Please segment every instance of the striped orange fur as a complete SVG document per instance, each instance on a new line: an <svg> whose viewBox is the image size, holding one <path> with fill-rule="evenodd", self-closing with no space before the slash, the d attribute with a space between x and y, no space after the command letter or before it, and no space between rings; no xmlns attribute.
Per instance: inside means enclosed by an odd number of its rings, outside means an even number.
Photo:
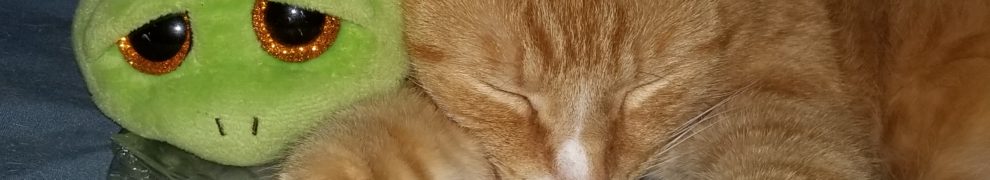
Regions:
<svg viewBox="0 0 990 180"><path fill-rule="evenodd" d="M354 113L385 114L346 124L332 123L333 128L354 127L373 133L343 133L339 131L318 131L295 151L287 163L285 176L295 179L326 179L341 169L355 169L347 179L561 179L573 180L592 179L978 179L990 176L990 108L990 0L579 0L405 0L406 36L413 67L412 78L433 101L409 101L397 96L381 100L393 110L408 106L425 107L432 115L374 108L346 113L354 119L364 119ZM425 153L395 153L424 147L439 148ZM359 145L366 141L382 139L396 144ZM437 160L432 163L411 163L397 159ZM461 172L474 176L433 176Z"/></svg>

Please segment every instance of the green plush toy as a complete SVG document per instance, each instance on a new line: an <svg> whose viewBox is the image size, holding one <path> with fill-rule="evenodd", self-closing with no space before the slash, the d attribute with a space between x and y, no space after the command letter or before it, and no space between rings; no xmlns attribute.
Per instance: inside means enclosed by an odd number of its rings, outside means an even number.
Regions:
<svg viewBox="0 0 990 180"><path fill-rule="evenodd" d="M96 104L112 119L126 129L143 137L166 142L209 160L228 165L244 166L262 164L278 158L286 146L325 116L367 95L398 87L408 69L402 42L400 8L398 0L229 0L82 0L76 16L73 33L76 55Z"/></svg>

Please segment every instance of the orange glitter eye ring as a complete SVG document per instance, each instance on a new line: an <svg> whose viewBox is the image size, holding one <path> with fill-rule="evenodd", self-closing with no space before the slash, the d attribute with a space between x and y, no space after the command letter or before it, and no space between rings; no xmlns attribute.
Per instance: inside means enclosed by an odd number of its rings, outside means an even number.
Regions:
<svg viewBox="0 0 990 180"><path fill-rule="evenodd" d="M290 62L303 62L318 57L332 45L336 38L340 26L340 22L339 18L314 11L305 9L298 7L276 2L269 2L266 0L256 0L255 6L252 15L252 23L258 39L261 43L263 49L273 56L283 61Z"/></svg>
<svg viewBox="0 0 990 180"><path fill-rule="evenodd" d="M163 16L156 19L131 32L126 36L118 39L118 48L126 60L132 67L141 72L154 75L162 75L176 70L186 57L190 49L192 40L191 31L188 15L185 13L177 13Z"/></svg>

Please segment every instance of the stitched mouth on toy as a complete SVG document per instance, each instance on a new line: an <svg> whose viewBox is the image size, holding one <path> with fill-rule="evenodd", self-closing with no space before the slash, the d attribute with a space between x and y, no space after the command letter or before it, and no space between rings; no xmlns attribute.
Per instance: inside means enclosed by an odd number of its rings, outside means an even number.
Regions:
<svg viewBox="0 0 990 180"><path fill-rule="evenodd" d="M258 136L258 131L260 120L260 118L256 116L252 116L251 134L254 136ZM223 118L217 117L213 119L216 125L218 133L221 136L226 136L226 133L223 126L222 119Z"/></svg>

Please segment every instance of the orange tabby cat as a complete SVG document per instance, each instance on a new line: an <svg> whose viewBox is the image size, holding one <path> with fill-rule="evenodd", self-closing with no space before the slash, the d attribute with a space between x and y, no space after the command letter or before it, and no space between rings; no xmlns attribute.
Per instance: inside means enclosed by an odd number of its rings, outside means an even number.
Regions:
<svg viewBox="0 0 990 180"><path fill-rule="evenodd" d="M304 179L637 179L942 179L949 178L978 179L990 172L990 116L990 24L990 0L795 0L570 0L405 0L407 39L414 66L414 77L458 127L447 123L425 100L409 101L400 95L369 104L380 107L345 113L348 124L333 124L338 130L319 130L289 157L283 176ZM426 114L386 109L425 108ZM385 114L366 117L354 114Z"/></svg>
<svg viewBox="0 0 990 180"><path fill-rule="evenodd" d="M498 0L478 1L448 0L408 0L406 5L407 41L416 71L414 75L451 118L480 141L500 176L507 179L628 179L646 176L667 179L764 179L770 178L855 179L877 178L877 143L871 135L878 125L864 111L853 108L859 88L843 76L837 56L840 51L832 42L833 28L826 1L796 1L764 0L753 1L673 0L614 1L610 0L557 1Z"/></svg>

